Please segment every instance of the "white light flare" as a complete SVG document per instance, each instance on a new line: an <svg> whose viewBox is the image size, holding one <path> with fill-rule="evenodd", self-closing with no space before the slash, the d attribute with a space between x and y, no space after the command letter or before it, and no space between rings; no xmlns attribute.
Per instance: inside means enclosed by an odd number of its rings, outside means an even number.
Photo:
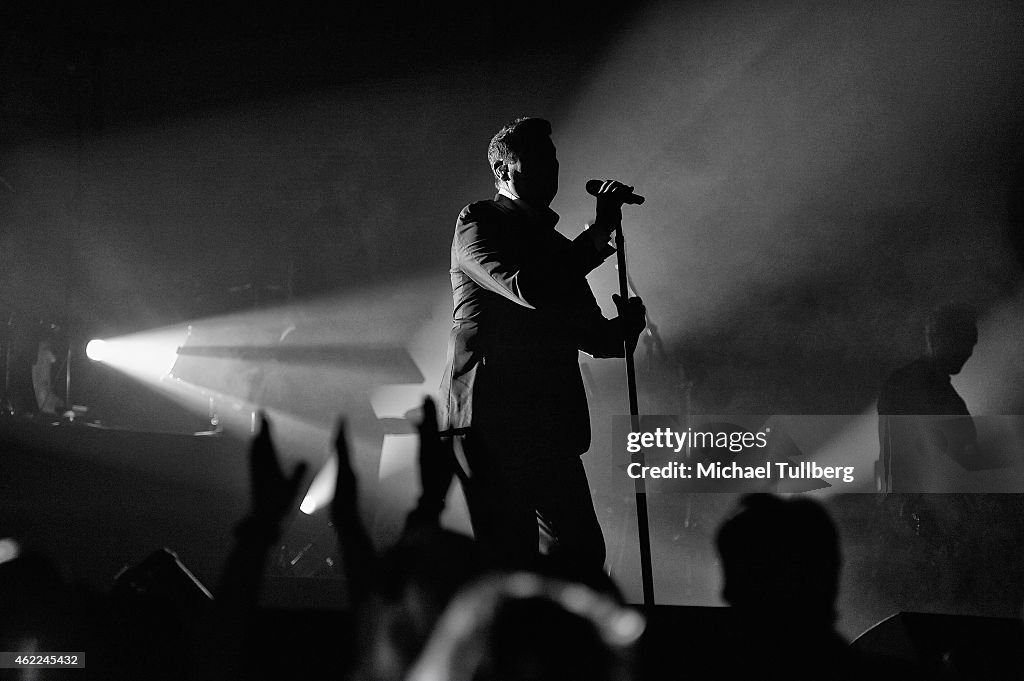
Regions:
<svg viewBox="0 0 1024 681"><path fill-rule="evenodd" d="M331 503L334 497L337 472L337 456L330 456L323 466L315 475L300 506L300 511L308 515L312 514L321 508Z"/></svg>
<svg viewBox="0 0 1024 681"><path fill-rule="evenodd" d="M11 538L2 538L0 541L0 564L13 561L18 558L21 553L20 546L17 541Z"/></svg>
<svg viewBox="0 0 1024 681"><path fill-rule="evenodd" d="M185 341L188 329L181 327L147 332L106 339L93 339L86 345L86 353L89 359L103 363L138 379L151 383L159 382L169 374L177 358L177 350Z"/></svg>
<svg viewBox="0 0 1024 681"><path fill-rule="evenodd" d="M86 353L89 359L102 362L105 358L106 354L106 341L99 339L94 339L89 341L86 347Z"/></svg>

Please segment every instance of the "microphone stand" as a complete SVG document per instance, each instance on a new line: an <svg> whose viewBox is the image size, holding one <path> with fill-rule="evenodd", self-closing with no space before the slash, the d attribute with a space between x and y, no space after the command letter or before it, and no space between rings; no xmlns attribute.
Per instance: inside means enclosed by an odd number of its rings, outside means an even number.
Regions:
<svg viewBox="0 0 1024 681"><path fill-rule="evenodd" d="M633 480L637 514L642 583L644 606L650 609L654 604L654 590L645 479L641 475ZM627 338L624 342L624 356L625 360L632 432L639 432L640 428L639 412L633 351ZM620 297L624 304L628 299L628 289L624 239L621 221L617 225L615 239ZM632 463L644 464L644 454L642 450L631 456Z"/></svg>

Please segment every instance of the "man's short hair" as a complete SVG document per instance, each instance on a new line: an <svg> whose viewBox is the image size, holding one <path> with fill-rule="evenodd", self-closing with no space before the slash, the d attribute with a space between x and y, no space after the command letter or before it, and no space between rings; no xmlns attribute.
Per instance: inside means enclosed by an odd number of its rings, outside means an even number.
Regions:
<svg viewBox="0 0 1024 681"><path fill-rule="evenodd" d="M716 542L724 573L724 597L732 606L765 613L787 611L805 618L817 618L817 624L832 624L835 617L834 605L837 595L842 560L837 529L824 507L815 500L805 497L786 499L768 494L751 494L741 499L737 512L718 528Z"/></svg>
<svg viewBox="0 0 1024 681"><path fill-rule="evenodd" d="M975 307L963 304L945 304L931 310L925 320L925 328L926 338L958 339L977 333L977 324L978 316Z"/></svg>
<svg viewBox="0 0 1024 681"><path fill-rule="evenodd" d="M551 136L552 130L550 122L545 119L529 117L520 117L503 127L491 140L488 147L488 161L492 171L496 162L509 163L517 162L522 154L545 139Z"/></svg>

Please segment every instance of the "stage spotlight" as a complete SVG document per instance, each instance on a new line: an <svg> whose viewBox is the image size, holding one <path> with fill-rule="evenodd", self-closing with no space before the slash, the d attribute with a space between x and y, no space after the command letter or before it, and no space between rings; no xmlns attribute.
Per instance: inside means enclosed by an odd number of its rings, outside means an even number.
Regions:
<svg viewBox="0 0 1024 681"><path fill-rule="evenodd" d="M89 359L96 361L104 361L106 355L107 345L106 341L99 339L94 339L89 341L86 347L86 353Z"/></svg>
<svg viewBox="0 0 1024 681"><path fill-rule="evenodd" d="M12 561L19 557L21 551L18 542L11 538L0 539L0 564Z"/></svg>
<svg viewBox="0 0 1024 681"><path fill-rule="evenodd" d="M184 329L170 328L155 331L138 333L104 340L100 339L92 339L86 346L86 354L91 360L100 362L136 378L151 383L158 383L169 374L177 358L177 349L185 338Z"/></svg>

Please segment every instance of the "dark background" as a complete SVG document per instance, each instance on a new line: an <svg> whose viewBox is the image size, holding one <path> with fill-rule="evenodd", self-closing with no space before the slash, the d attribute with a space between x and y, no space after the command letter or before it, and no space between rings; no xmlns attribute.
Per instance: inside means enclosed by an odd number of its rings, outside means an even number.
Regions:
<svg viewBox="0 0 1024 681"><path fill-rule="evenodd" d="M461 206L494 193L484 151L500 125L521 114L550 118L562 166L559 229L572 237L594 210L582 186L591 177L621 177L649 199L642 209L626 209L631 273L665 346L640 348L641 406L647 413L863 414L870 446L874 397L886 375L920 353L920 324L928 308L950 300L975 304L982 313L978 351L954 382L974 414L1014 414L1021 407L1021 136L1024 8L1014 2L793 2L581 3L377 3L295 6L264 2L240 8L172 3L3 3L0 20L0 306L15 329L61 324L80 362L85 340L207 320L215 343L244 344L278 336L290 321L315 320L309 340L406 348L423 378L398 380L416 397L437 388L450 309L447 271L452 225ZM729 504L716 501L700 512L675 499L655 513L666 597L688 602L714 602L716 569L708 550L711 530ZM128 427L183 428L185 420L108 373L82 368L77 400L105 405L107 419ZM861 509L843 515L861 550L860 592L879 609L904 589L910 557L884 563L886 589L878 591L877 549ZM606 439L598 428L590 464L613 561L631 562L627 506L610 489ZM289 415L325 426L327 413L356 410L370 388L347 367L320 379L338 390L308 403L293 401ZM595 422L625 410L619 364L589 362ZM615 272L608 264L590 279L608 314ZM276 375L281 383L309 381L309 366ZM945 574L961 581L970 568L943 562ZM380 432L358 433L369 452ZM395 398L393 417L416 404ZM233 394L250 399L251 384Z"/></svg>
<svg viewBox="0 0 1024 681"><path fill-rule="evenodd" d="M883 377L918 351L919 322L928 306L954 299L1005 310L1018 280L1020 133L1021 11L1014 3L907 3L898 8L802 1L763 6L740 2L640 3L613 9L577 3L524 3L512 8L476 4L392 3L295 7L263 2L238 10L163 3L6 3L0 60L2 84L2 300L25 317L61 320L83 338L131 332L277 302L314 293L337 293L444 272L452 218L463 204L491 193L483 149L494 129L518 114L551 118L562 157L561 229L572 236L592 210L580 182L591 176L623 176L651 199L634 219L631 270L675 361L695 383L696 397L711 411L859 412L869 405ZM978 386L1007 373L1007 347L976 366ZM996 414L1016 411L1017 396L979 396L977 407ZM607 301L615 276L609 268L595 276L599 299ZM978 348L1013 332L1002 320Z"/></svg>

